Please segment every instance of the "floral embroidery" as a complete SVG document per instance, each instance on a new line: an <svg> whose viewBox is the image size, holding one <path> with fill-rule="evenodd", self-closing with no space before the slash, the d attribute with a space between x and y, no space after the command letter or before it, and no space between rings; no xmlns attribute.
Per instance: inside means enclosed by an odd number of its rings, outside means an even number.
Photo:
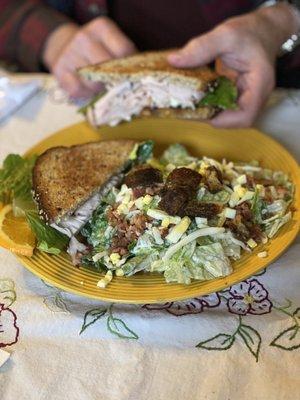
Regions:
<svg viewBox="0 0 300 400"><path fill-rule="evenodd" d="M41 280L45 286L49 289L49 293L43 298L43 302L48 309L53 312L62 313L69 313L69 310L65 301L63 297L63 291L55 287L54 287L42 280Z"/></svg>
<svg viewBox="0 0 300 400"><path fill-rule="evenodd" d="M173 315L178 316L201 313L206 308L211 308L220 306L221 301L220 297L218 293L214 293L208 295L183 301L175 302L168 302L161 305L153 304L147 304L143 306L145 308L150 311L155 310L164 310Z"/></svg>
<svg viewBox="0 0 300 400"><path fill-rule="evenodd" d="M17 343L19 336L19 328L17 325L17 317L14 311L9 308L14 302L16 298L15 286L13 281L9 279L0 279L0 348L13 345L13 344Z"/></svg>
<svg viewBox="0 0 300 400"><path fill-rule="evenodd" d="M272 303L269 299L269 293L257 279L253 279L248 281L244 281L231 287L229 291L231 297L227 301L228 310L232 313L240 315L253 314L261 315L262 314L271 313Z"/></svg>
<svg viewBox="0 0 300 400"><path fill-rule="evenodd" d="M278 307L274 306L274 309L287 315L292 318L292 325L286 329L282 331L274 338L270 344L270 346L276 347L285 350L290 350L288 351L294 350L300 348L300 308L295 308L297 309L291 311L292 303L289 299L287 306L282 306Z"/></svg>

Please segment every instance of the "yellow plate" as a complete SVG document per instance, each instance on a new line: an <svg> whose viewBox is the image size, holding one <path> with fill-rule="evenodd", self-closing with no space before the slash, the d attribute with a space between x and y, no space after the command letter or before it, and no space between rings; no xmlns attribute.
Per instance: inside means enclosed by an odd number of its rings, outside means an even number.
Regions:
<svg viewBox="0 0 300 400"><path fill-rule="evenodd" d="M299 195L300 177L298 164L282 146L269 137L253 129L241 130L216 130L206 124L201 123L172 120L150 119L140 119L114 128L104 127L100 133L93 130L84 122L67 128L49 137L30 150L27 154L40 153L53 146L70 145L103 139L116 138L129 138L142 140L150 138L156 142L156 152L160 153L169 143L179 142L187 146L192 153L198 156L205 155L220 159L249 161L254 159L260 161L264 167L288 172L297 187L294 206L298 209L293 213L293 219L281 229L277 236L266 245L261 245L251 254L244 254L241 259L233 264L234 272L228 277L204 282L194 281L191 285L167 284L159 274L141 274L128 278L118 277L105 289L100 289L96 285L100 275L87 269L73 267L66 253L56 257L35 250L34 256L30 258L19 256L19 260L33 273L48 282L67 291L88 297L107 301L131 303L151 303L185 299L218 291L242 280L256 273L276 259L291 243L296 236L300 226L300 199ZM263 259L257 257L257 253L263 249L267 249L269 256Z"/></svg>

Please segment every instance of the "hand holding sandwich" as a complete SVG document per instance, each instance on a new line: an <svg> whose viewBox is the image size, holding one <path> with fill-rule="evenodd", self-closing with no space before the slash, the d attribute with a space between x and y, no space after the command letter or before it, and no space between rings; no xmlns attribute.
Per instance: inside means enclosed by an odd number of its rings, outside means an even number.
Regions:
<svg viewBox="0 0 300 400"><path fill-rule="evenodd" d="M209 63L219 58L225 69L233 71L235 76L239 93L239 110L235 111L228 110L223 112L212 120L212 124L218 127L244 127L252 125L254 121L273 88L275 83L275 61L282 44L299 28L299 22L288 4L279 4L275 6L261 9L252 13L230 19L206 34L195 38L188 42L185 47L169 56L169 61L173 66L181 68L198 67Z"/></svg>
<svg viewBox="0 0 300 400"><path fill-rule="evenodd" d="M123 57L132 54L136 51L134 44L129 40L113 21L105 17L100 17L85 25L80 27L72 23L63 25L53 32L48 39L44 52L43 59L45 64L56 77L61 86L69 93L71 97L87 97L94 93L94 89L99 91L99 85L91 84L87 82L82 82L76 72L77 68L87 65L102 62L114 58Z"/></svg>

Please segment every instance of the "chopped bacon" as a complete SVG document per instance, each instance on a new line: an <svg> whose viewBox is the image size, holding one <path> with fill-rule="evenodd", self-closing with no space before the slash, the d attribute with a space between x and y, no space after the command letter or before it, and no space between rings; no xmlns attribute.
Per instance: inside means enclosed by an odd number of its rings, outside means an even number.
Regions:
<svg viewBox="0 0 300 400"><path fill-rule="evenodd" d="M222 174L220 170L213 166L210 166L205 170L204 181L208 189L211 193L215 193L221 190L222 190L223 186Z"/></svg>
<svg viewBox="0 0 300 400"><path fill-rule="evenodd" d="M108 222L118 230L112 240L111 246L110 253L116 252L123 255L128 253L128 246L132 241L137 240L140 235L145 231L147 222L149 222L149 217L142 214L138 214L132 217L129 221L125 219L125 215L119 215L115 209L110 208L107 213Z"/></svg>
<svg viewBox="0 0 300 400"><path fill-rule="evenodd" d="M243 219L248 221L252 220L253 217L251 209L249 202L244 202L242 203L236 207L237 214L240 214L242 218Z"/></svg>

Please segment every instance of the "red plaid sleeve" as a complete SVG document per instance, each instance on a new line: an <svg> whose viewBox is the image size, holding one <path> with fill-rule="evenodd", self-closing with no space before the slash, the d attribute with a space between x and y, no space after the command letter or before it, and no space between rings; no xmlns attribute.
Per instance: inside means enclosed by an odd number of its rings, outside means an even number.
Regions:
<svg viewBox="0 0 300 400"><path fill-rule="evenodd" d="M44 5L42 1L34 0L0 0L0 59L10 62L17 62L25 71L36 71L40 69L41 65L41 55L45 41L51 32L63 23L70 22L70 19L64 15Z"/></svg>

